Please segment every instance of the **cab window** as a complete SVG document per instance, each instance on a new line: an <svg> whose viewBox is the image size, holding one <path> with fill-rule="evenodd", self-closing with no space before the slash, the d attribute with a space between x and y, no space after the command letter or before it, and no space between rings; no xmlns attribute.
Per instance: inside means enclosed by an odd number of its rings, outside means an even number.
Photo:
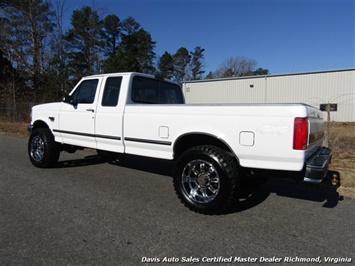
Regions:
<svg viewBox="0 0 355 266"><path fill-rule="evenodd" d="M98 79L94 79L90 80L84 80L71 95L75 104L91 104L94 102L98 83Z"/></svg>
<svg viewBox="0 0 355 266"><path fill-rule="evenodd" d="M104 90L102 101L102 106L109 107L113 107L117 106L118 102L119 95L122 79L122 77L111 77L107 78Z"/></svg>

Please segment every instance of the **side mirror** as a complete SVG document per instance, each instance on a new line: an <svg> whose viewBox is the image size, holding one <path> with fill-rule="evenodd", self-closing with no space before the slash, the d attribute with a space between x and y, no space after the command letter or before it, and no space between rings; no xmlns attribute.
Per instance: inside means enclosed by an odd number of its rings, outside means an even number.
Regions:
<svg viewBox="0 0 355 266"><path fill-rule="evenodd" d="M63 98L63 102L66 103L71 104L69 105L74 105L74 100L72 96L70 95L65 95Z"/></svg>

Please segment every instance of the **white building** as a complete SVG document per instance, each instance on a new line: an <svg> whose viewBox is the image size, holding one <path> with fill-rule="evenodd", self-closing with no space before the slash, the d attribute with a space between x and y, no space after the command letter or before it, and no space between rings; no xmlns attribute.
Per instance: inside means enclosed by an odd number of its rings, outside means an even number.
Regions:
<svg viewBox="0 0 355 266"><path fill-rule="evenodd" d="M183 83L183 90L187 104L195 103L199 104L208 103L305 103L319 108L323 105L332 104L337 104L331 106L336 107L336 111L331 112L331 121L355 122L355 69L343 69L341 70L321 71L317 72L295 73L276 75L258 76L231 78L205 80L189 81ZM325 111L324 118L326 119L327 115Z"/></svg>

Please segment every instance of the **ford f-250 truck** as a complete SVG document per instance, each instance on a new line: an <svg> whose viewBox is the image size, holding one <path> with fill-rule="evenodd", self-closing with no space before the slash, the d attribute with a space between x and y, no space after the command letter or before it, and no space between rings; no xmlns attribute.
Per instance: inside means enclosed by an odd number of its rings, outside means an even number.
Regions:
<svg viewBox="0 0 355 266"><path fill-rule="evenodd" d="M191 210L202 213L213 214L222 212L234 202L238 195L241 169L267 169L298 172L307 182L320 183L327 173L332 155L331 150L322 146L323 132L323 120L321 111L305 104L249 104L197 105L185 104L183 94L179 84L140 73L116 73L84 77L61 102L33 106L28 147L29 158L35 167L52 167L58 160L61 151L73 152L78 149L89 148L116 154L129 154L171 160L175 160L173 179L174 187L179 198Z"/></svg>

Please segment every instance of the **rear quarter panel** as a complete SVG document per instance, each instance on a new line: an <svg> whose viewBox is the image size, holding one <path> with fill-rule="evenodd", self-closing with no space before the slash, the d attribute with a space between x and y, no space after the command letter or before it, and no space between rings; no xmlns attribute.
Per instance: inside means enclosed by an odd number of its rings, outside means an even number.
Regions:
<svg viewBox="0 0 355 266"><path fill-rule="evenodd" d="M179 137L185 134L196 133L202 133L212 135L226 143L230 147L242 167L298 171L303 168L306 152L293 150L293 125L295 117L306 117L308 113L307 108L303 105L296 104L292 105L204 105L127 105L125 111L124 125L125 147L126 152L129 153L166 159L174 159L173 149L174 144Z"/></svg>

